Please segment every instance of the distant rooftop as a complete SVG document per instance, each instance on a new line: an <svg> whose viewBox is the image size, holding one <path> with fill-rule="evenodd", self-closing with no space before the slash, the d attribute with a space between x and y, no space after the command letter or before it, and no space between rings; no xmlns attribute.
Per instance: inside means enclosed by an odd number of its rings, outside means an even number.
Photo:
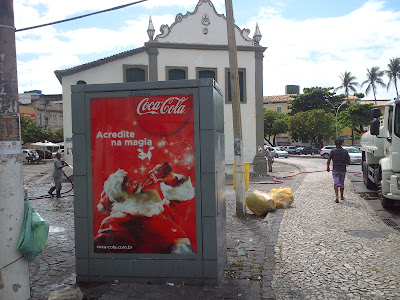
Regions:
<svg viewBox="0 0 400 300"><path fill-rule="evenodd" d="M291 100L294 100L293 96L295 95L293 94L287 94L285 95L267 96L265 96L263 97L264 103L284 103Z"/></svg>

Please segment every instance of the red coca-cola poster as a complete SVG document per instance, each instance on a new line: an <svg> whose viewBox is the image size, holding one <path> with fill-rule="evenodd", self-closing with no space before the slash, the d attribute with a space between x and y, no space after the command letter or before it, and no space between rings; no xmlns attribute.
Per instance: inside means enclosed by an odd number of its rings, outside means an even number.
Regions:
<svg viewBox="0 0 400 300"><path fill-rule="evenodd" d="M94 244L94 253L135 253L158 254L197 254L196 221L195 179L193 107L193 95L160 95L156 96L92 98L90 102L92 159L93 226Z"/></svg>

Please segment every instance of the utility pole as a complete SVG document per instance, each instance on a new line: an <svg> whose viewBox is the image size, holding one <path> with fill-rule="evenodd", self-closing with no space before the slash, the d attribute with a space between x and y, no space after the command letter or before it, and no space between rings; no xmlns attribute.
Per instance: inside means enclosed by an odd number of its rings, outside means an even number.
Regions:
<svg viewBox="0 0 400 300"><path fill-rule="evenodd" d="M19 299L24 300L30 298L29 273L27 260L17 251L17 245L22 226L24 215L24 200L22 166L22 157L18 108L18 91L16 57L13 0L0 0L0 179L0 294L0 299Z"/></svg>
<svg viewBox="0 0 400 300"><path fill-rule="evenodd" d="M238 71L237 52L233 11L232 0L225 0L227 25L228 44L229 52L230 78L231 84L232 106L233 127L234 139L234 153L236 197L236 214L239 218L245 216L245 196L244 173L244 162L242 150L243 148L240 100L240 91Z"/></svg>

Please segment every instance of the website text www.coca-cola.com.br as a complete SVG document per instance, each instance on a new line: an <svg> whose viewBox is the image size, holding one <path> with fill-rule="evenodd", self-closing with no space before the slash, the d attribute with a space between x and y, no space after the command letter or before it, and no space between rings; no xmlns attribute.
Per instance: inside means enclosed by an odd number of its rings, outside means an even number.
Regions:
<svg viewBox="0 0 400 300"><path fill-rule="evenodd" d="M111 250L129 250L133 249L133 246L128 245L124 246L120 246L110 245L106 246L101 245L97 245L97 249L108 250L106 249Z"/></svg>

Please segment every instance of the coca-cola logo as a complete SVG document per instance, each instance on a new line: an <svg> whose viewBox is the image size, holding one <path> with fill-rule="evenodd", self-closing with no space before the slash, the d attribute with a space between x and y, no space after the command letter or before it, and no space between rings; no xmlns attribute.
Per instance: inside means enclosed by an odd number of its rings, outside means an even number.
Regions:
<svg viewBox="0 0 400 300"><path fill-rule="evenodd" d="M189 97L181 97L183 98L175 97L171 97L162 101L152 101L148 98L144 98L137 107L137 115L152 114L184 114L186 106L185 101L187 101Z"/></svg>
<svg viewBox="0 0 400 300"><path fill-rule="evenodd" d="M174 134L183 128L191 114L192 110L192 95L175 95L171 96L152 96L139 99L135 112L136 118L139 126L149 133L158 136L168 136Z"/></svg>

